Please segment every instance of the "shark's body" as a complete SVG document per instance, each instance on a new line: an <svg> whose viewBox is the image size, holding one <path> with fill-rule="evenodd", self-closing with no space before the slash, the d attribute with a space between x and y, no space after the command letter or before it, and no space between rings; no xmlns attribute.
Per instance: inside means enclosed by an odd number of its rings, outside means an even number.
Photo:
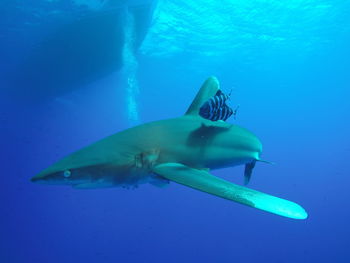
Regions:
<svg viewBox="0 0 350 263"><path fill-rule="evenodd" d="M164 185L170 180L212 194L250 206L281 215L293 218L304 219L307 215L303 208L295 203L233 184L210 174L208 170L246 164L246 174L250 175L256 161L259 161L262 148L261 142L256 136L244 128L221 121L215 122L204 119L198 115L198 111L203 102L216 93L219 88L218 81L212 77L205 82L192 104L184 116L177 118L147 123L115 134L78 151L70 155L33 177L32 181L56 184L67 184L77 188L94 188L119 186L130 187L147 182L157 185Z"/></svg>

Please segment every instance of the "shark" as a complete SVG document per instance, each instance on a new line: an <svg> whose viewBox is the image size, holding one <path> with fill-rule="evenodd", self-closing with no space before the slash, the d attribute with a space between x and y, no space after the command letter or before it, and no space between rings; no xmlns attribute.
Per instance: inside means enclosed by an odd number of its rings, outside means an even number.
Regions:
<svg viewBox="0 0 350 263"><path fill-rule="evenodd" d="M31 182L58 185L68 185L78 189L92 189L110 187L120 187L133 188L143 183L148 183L161 187L173 182L241 204L292 219L307 219L308 213L297 203L230 182L212 174L212 170L240 165L245 165L245 172L246 182L248 182L256 163L261 162L262 144L254 134L243 127L223 121L212 121L201 117L198 112L203 103L215 95L220 88L218 79L212 76L205 81L186 112L183 116L142 124L119 132L94 143L71 154L60 160L31 178Z"/></svg>

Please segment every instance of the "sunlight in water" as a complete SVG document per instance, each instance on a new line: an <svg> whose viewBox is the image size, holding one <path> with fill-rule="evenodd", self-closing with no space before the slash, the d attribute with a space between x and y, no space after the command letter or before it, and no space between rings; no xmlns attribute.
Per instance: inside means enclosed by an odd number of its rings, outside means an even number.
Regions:
<svg viewBox="0 0 350 263"><path fill-rule="evenodd" d="M243 63L255 65L259 62L270 60L271 56L278 57L282 54L290 54L296 58L302 58L328 44L334 34L346 28L350 28L344 15L349 8L347 4L336 1L322 0L293 0L287 1L265 0L224 0L220 1L208 0L193 1L179 0L164 0L159 2L154 16L155 20L141 48L142 53L149 56L170 57L181 54L199 56L201 60L219 59L221 63L225 61L237 61Z"/></svg>

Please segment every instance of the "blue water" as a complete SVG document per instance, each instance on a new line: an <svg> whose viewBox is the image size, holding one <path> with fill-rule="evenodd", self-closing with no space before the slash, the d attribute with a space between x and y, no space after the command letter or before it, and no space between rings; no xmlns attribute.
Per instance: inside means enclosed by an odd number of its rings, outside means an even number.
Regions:
<svg viewBox="0 0 350 263"><path fill-rule="evenodd" d="M293 0L287 1L265 0L236 0L216 1L202 0L116 1L80 0L34 1L4 0L0 7L0 117L1 123L0 252L0 263L117 262L307 262L350 262L349 244L350 240L349 171L350 135L350 50L350 3L344 0ZM228 120L254 132L264 142L263 158L277 164L258 163L248 187L298 202L309 212L308 220L291 220L234 203L173 183L164 189L145 184L134 190L118 188L87 190L75 190L69 187L32 184L28 179L62 157L95 141L131 126L151 121L181 116L186 110L204 80L211 75L217 76L224 91L232 91L231 104L240 104L237 120ZM107 41L100 41L95 50L91 48L98 38L90 37L75 46L77 32L101 32L102 28L93 29L90 22L73 28L69 25L83 19L114 12L116 20L116 34L108 32L107 37L116 44L105 46ZM238 184L243 184L243 166L213 171L217 175ZM131 9L139 6L147 6L134 16L133 24L128 23ZM80 29L67 36L63 31L56 39L58 29L63 27ZM25 79L23 65L36 73L35 77ZM70 45L74 47L69 54L74 58L68 64L64 52ZM57 58L41 64L35 58ZM112 52L119 61L107 60ZM127 45L129 53L120 54ZM107 54L104 60L99 60L100 54ZM57 65L63 65L58 75ZM85 48L84 41L93 45Z"/></svg>

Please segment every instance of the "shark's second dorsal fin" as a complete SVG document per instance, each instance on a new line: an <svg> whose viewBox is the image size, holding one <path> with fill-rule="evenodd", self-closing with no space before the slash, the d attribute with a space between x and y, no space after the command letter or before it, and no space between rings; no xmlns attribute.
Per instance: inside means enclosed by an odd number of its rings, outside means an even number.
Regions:
<svg viewBox="0 0 350 263"><path fill-rule="evenodd" d="M205 81L196 96L192 102L192 103L186 112L185 115L197 115L199 114L199 110L200 108L203 104L205 102L216 94L220 87L219 86L219 82L217 78L213 76L211 76Z"/></svg>

